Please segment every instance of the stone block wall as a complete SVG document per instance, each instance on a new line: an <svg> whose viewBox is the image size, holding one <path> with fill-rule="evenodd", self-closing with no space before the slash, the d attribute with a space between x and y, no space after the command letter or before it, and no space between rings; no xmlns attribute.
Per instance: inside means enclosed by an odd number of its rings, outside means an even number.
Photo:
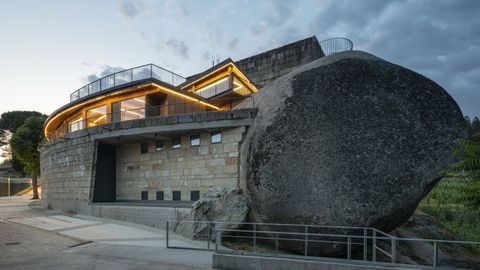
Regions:
<svg viewBox="0 0 480 270"><path fill-rule="evenodd" d="M117 199L130 200L141 200L141 191L148 191L149 200L156 200L156 191L164 191L164 200L172 200L172 191L181 191L181 200L190 201L190 191L200 191L200 198L211 186L218 186L233 187L237 185L239 173L239 145L246 127L238 127L222 130L222 139L221 143L210 144L210 132L194 133L190 134L200 134L200 146L190 146L190 135L182 136L180 149L172 149L170 139L164 140L164 150L156 151L154 140L148 141L148 153L140 153L140 143L127 144L117 147Z"/></svg>
<svg viewBox="0 0 480 270"><path fill-rule="evenodd" d="M59 139L48 143L42 148L41 155L42 198L44 201L53 200L75 201L79 200L85 202L89 200L94 164L94 159L95 143L87 136L83 137L68 139Z"/></svg>
<svg viewBox="0 0 480 270"><path fill-rule="evenodd" d="M241 71L245 73L254 83L259 88L264 86L269 82L289 72L296 67L310 62L324 56L324 54L317 39L315 36L292 43L286 45L275 49L240 60L235 63Z"/></svg>

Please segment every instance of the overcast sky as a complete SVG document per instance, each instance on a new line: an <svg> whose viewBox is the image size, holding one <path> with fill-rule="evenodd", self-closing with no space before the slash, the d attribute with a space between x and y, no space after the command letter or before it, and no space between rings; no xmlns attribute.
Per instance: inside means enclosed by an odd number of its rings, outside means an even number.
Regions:
<svg viewBox="0 0 480 270"><path fill-rule="evenodd" d="M211 66L212 59L218 54L222 60L228 57L237 60L300 39L314 35L320 40L336 36L346 36L354 42L354 48L372 53L387 60L414 70L436 81L454 97L466 115L480 117L480 0L474 0L400 0L396 1L378 0L360 0L344 1L340 0L230 1L155 1L151 0L127 1L48 1L15 1L0 1L0 113L12 110L35 110L48 114L69 101L69 94L90 80L112 71L149 63L155 63L182 75L190 75Z"/></svg>

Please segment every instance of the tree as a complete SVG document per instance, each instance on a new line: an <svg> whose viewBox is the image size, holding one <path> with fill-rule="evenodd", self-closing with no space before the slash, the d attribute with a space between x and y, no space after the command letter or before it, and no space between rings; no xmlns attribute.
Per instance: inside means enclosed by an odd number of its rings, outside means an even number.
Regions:
<svg viewBox="0 0 480 270"><path fill-rule="evenodd" d="M39 151L40 145L44 137L43 134L43 125L46 119L44 116L31 116L25 120L24 124L19 127L11 137L10 142L11 151L15 154L24 166L25 170L32 175L33 199L38 199L37 179L40 174L40 153Z"/></svg>
<svg viewBox="0 0 480 270"><path fill-rule="evenodd" d="M480 131L472 135L471 139L465 140L460 140L461 149L455 151L454 154L459 160L458 162L454 164L452 168L454 172L461 172L464 176L467 181L466 189L464 191L466 194L468 203L473 207L480 207Z"/></svg>
<svg viewBox="0 0 480 270"><path fill-rule="evenodd" d="M12 111L6 112L1 114L0 119L0 146L8 145L12 134L15 133L18 128L23 125L26 119L32 116L47 117L40 112L32 111ZM10 156L14 170L20 173L24 173L24 167L22 163L18 159L15 153L13 151Z"/></svg>

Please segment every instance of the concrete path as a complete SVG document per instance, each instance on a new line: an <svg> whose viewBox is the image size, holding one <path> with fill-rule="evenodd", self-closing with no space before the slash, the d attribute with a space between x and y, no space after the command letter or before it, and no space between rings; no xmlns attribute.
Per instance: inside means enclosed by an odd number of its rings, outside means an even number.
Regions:
<svg viewBox="0 0 480 270"><path fill-rule="evenodd" d="M41 208L39 201L31 201L27 195L12 197L0 197L0 269L116 269L211 269L212 252L175 249L166 249L165 231L141 225L86 216L68 214L56 211L51 211ZM170 243L174 245L193 248L207 245L205 243L186 239L180 236L175 235Z"/></svg>

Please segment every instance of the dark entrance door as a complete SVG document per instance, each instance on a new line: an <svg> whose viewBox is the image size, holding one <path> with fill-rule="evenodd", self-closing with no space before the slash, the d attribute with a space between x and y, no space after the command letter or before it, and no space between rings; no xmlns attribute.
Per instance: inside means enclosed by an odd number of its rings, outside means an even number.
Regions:
<svg viewBox="0 0 480 270"><path fill-rule="evenodd" d="M96 170L94 187L94 191L93 202L116 202L116 146L110 145L100 143L98 144L97 155Z"/></svg>

